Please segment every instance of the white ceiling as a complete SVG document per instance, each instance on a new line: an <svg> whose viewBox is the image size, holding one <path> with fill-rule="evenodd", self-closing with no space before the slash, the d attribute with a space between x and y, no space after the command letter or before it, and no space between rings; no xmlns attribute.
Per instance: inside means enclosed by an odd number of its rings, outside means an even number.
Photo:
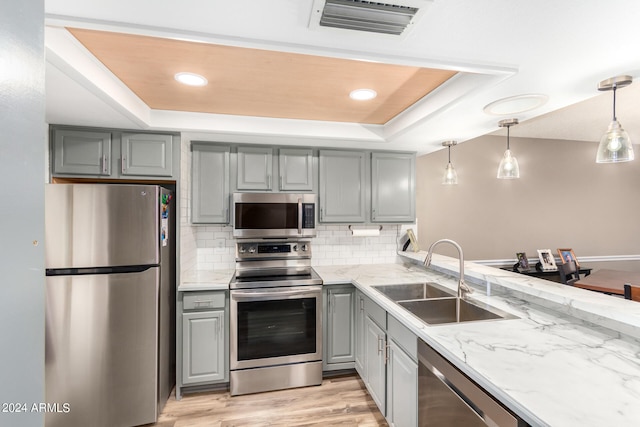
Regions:
<svg viewBox="0 0 640 427"><path fill-rule="evenodd" d="M515 115L522 123L511 130L511 136L597 141L611 119L611 93L598 93L597 82L622 73L640 79L640 56L637 49L640 42L640 3L636 0L573 0L555 1L473 0L424 0L428 9L407 35L396 37L342 30L308 28L314 0L183 0L179 2L172 0L45 0L47 64L46 73L47 123L139 129L175 130L188 132L191 137L227 141L385 149L405 149L426 153L439 149L443 140L465 141L498 130L497 121L510 117L484 114L483 106L502 98L531 93L548 95L548 103L534 110ZM122 32L263 49L456 70L464 73L383 126L150 110L64 30L64 26ZM617 117L635 142L640 141L640 80L618 91Z"/></svg>

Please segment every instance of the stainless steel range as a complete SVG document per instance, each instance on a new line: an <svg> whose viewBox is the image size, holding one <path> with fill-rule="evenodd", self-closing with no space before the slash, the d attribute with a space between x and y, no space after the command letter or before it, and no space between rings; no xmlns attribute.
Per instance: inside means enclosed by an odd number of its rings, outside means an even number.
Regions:
<svg viewBox="0 0 640 427"><path fill-rule="evenodd" d="M322 281L311 267L311 244L307 241L239 241L236 246L236 272L230 284L230 395L236 395L321 384L322 378Z"/></svg>

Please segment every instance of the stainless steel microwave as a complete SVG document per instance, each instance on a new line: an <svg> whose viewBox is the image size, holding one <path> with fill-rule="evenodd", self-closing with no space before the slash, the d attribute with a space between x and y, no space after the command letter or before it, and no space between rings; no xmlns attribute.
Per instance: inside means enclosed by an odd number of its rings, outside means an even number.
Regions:
<svg viewBox="0 0 640 427"><path fill-rule="evenodd" d="M316 237L316 204L317 198L315 194L307 193L233 193L233 236L239 238L279 238L302 237Z"/></svg>

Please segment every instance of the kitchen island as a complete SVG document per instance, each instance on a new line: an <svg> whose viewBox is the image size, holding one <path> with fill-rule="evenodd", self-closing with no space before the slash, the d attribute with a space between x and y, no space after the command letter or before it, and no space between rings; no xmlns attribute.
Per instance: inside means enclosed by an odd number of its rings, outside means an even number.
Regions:
<svg viewBox="0 0 640 427"><path fill-rule="evenodd" d="M475 289L470 297L518 317L514 319L428 326L371 286L429 281L453 289L457 286L458 261L452 258L435 255L431 267L426 269L420 265L427 253L400 254L405 264L345 266L314 266L326 285L352 283L360 290L487 391L531 425L538 426L636 426L640 420L640 304L472 263L465 263L465 281Z"/></svg>

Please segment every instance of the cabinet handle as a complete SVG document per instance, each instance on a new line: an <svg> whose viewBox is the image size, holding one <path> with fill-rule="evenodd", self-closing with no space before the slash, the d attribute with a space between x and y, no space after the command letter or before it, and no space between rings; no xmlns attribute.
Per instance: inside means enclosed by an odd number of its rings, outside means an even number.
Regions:
<svg viewBox="0 0 640 427"><path fill-rule="evenodd" d="M379 355L383 352L384 348L384 338L380 337L378 337L378 353Z"/></svg>
<svg viewBox="0 0 640 427"><path fill-rule="evenodd" d="M281 174L279 177L279 187L282 191L283 187L283 178Z"/></svg>
<svg viewBox="0 0 640 427"><path fill-rule="evenodd" d="M372 211L372 219L374 219L375 221L376 215L376 211L374 208Z"/></svg>
<svg viewBox="0 0 640 427"><path fill-rule="evenodd" d="M226 220L227 225L230 221L229 216L229 208L225 208L224 211L224 216Z"/></svg>
<svg viewBox="0 0 640 427"><path fill-rule="evenodd" d="M360 311L364 311L364 299L361 299L359 300L360 304Z"/></svg>
<svg viewBox="0 0 640 427"><path fill-rule="evenodd" d="M195 303L193 304L198 305L203 305L210 306L213 304L213 300L197 300L193 302Z"/></svg>
<svg viewBox="0 0 640 427"><path fill-rule="evenodd" d="M125 163L126 165L126 159L127 158L123 157L121 159L121 173L123 173L124 174L126 170Z"/></svg>
<svg viewBox="0 0 640 427"><path fill-rule="evenodd" d="M389 356L389 350L390 346L388 344L385 347L385 349L384 362L386 366L388 364Z"/></svg>
<svg viewBox="0 0 640 427"><path fill-rule="evenodd" d="M107 173L107 157L108 156L104 155L102 157L102 172L105 176Z"/></svg>
<svg viewBox="0 0 640 427"><path fill-rule="evenodd" d="M267 187L268 189L272 189L272 184L271 179L272 181L271 177L272 179L271 175L268 175L267 177L268 185Z"/></svg>

